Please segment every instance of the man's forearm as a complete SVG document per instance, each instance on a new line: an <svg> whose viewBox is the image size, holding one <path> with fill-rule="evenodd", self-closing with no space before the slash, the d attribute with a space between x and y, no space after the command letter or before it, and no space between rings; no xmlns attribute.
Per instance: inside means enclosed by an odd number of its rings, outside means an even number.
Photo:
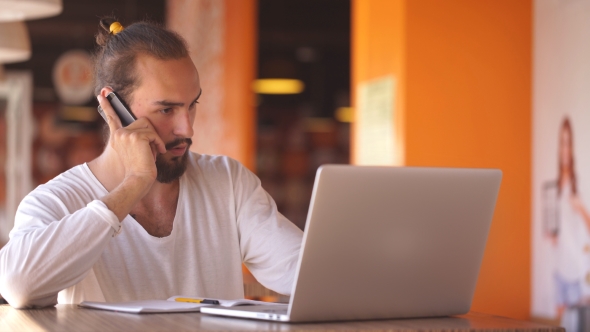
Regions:
<svg viewBox="0 0 590 332"><path fill-rule="evenodd" d="M39 220L39 224L49 223L41 227L30 227L17 232L0 252L0 291L4 298L14 307L22 308L55 304L57 300L57 292L79 283L100 257L106 246L112 238L114 231L111 224L116 221L104 219L114 217L101 202L95 201L83 208L58 220L50 222ZM29 206L25 204L17 218L30 220L35 217L22 211L34 211L34 206L27 210Z"/></svg>
<svg viewBox="0 0 590 332"><path fill-rule="evenodd" d="M138 201L146 195L150 188L153 181L147 180L139 177L129 176L123 180L123 182L112 191L101 199L107 206L117 217L121 221L126 217Z"/></svg>

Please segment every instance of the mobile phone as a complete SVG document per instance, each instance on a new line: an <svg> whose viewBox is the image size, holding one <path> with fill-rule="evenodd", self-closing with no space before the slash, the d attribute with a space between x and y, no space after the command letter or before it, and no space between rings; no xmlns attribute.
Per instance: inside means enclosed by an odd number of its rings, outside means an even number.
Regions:
<svg viewBox="0 0 590 332"><path fill-rule="evenodd" d="M120 97L113 91L108 94L107 98L114 110L118 116L124 128L136 120L136 118ZM105 115L104 111L100 105L98 107L98 111L105 121L107 121L106 115Z"/></svg>

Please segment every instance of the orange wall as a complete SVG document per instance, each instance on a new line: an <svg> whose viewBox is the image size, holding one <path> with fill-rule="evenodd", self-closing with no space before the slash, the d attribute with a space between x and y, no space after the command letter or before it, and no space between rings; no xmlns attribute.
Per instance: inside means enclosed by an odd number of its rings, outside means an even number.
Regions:
<svg viewBox="0 0 590 332"><path fill-rule="evenodd" d="M413 166L495 167L503 170L504 176L490 235L477 287L472 310L523 319L529 319L530 297L530 224L531 114L531 71L532 5L529 0L445 0L353 0L353 89L364 80L395 73L400 88L397 93L402 102L396 106L401 120L395 127L403 127L403 136L398 143L403 145L405 165Z"/></svg>

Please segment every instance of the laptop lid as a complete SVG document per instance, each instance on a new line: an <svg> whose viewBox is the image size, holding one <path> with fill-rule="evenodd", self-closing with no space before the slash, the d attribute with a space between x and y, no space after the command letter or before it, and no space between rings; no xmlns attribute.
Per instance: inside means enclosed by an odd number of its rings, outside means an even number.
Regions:
<svg viewBox="0 0 590 332"><path fill-rule="evenodd" d="M444 316L468 313L471 304L500 185L502 174L499 170L477 169L382 167L339 165L321 166L317 173L288 314L291 322Z"/></svg>

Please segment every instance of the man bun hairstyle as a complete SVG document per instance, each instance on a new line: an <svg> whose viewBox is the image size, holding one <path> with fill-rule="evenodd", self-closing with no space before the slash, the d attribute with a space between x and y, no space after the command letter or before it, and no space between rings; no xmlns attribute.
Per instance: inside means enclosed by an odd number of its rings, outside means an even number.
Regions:
<svg viewBox="0 0 590 332"><path fill-rule="evenodd" d="M156 23L146 21L136 22L124 28L115 17L105 17L100 20L100 27L96 37L97 49L94 57L95 73L95 95L98 95L103 87L108 86L118 93L128 105L131 104L132 92L140 85L140 78L136 70L135 61L138 55L148 55L161 60L178 59L183 58L189 55L186 43L182 37L176 33L168 30Z"/></svg>

